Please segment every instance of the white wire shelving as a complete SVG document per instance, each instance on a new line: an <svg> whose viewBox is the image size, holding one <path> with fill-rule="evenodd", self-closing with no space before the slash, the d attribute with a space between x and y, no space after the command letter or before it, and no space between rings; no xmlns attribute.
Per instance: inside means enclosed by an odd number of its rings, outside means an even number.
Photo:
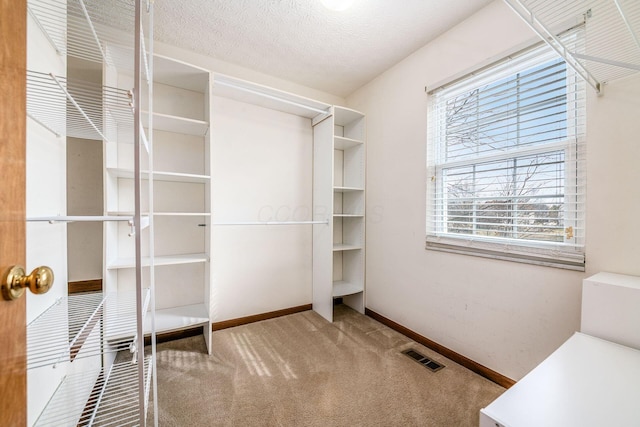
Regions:
<svg viewBox="0 0 640 427"><path fill-rule="evenodd" d="M134 34L131 30L135 27L135 0L115 0L111 1L93 0L29 0L28 5L28 10L51 44L59 55L66 55L114 66L120 69L133 71L133 58ZM105 46L118 46L111 50Z"/></svg>
<svg viewBox="0 0 640 427"><path fill-rule="evenodd" d="M531 28L540 38L548 44L598 92L602 91L602 84L638 73L640 69L640 2L636 0L577 0L567 1L545 0L504 0ZM585 46L582 50L571 49L557 37L557 33L579 24L584 24L585 34Z"/></svg>
<svg viewBox="0 0 640 427"><path fill-rule="evenodd" d="M78 138L110 141L106 136L133 130L132 97L130 91L62 77L53 74L27 70L27 112L31 118L58 136L69 136Z"/></svg>
<svg viewBox="0 0 640 427"><path fill-rule="evenodd" d="M68 362L78 359L126 350L135 350L136 330L136 302L134 293L105 294L99 293L79 294L61 298L27 326L27 368L31 369ZM150 292L145 290L144 311L146 314L149 303Z"/></svg>
<svg viewBox="0 0 640 427"><path fill-rule="evenodd" d="M139 420L140 402L138 394L138 381L137 377L138 365L129 361L116 362L108 369L100 369L90 373L72 374L65 377L54 396L47 404L34 426L55 426L60 427L95 426L139 426ZM152 357L147 357L144 362L145 384L145 406L148 401L152 368ZM86 400L77 399L78 393L89 394Z"/></svg>
<svg viewBox="0 0 640 427"><path fill-rule="evenodd" d="M36 421L36 426L123 426L144 425L152 377L154 353L144 358L145 349L141 348L146 314L153 305L152 290L140 288L143 281L138 275L141 265L137 262L135 283L130 284L131 291L72 295L60 299L27 326L27 367L29 374L39 374L42 368L61 366L65 375ZM150 0L28 0L28 14L58 55L97 63L102 68L126 77L113 84L133 87L113 87L65 77L40 69L27 71L27 114L32 120L59 137L72 137L92 140L133 144L139 141L149 154L151 144L142 125L140 97L146 96L141 88L152 80L152 63L148 59L147 47L152 48L152 41L144 38L152 33L152 5ZM140 229L150 227L150 217L141 216L137 207L136 213L127 215L81 216L54 215L28 218L30 222L46 221L50 223L127 221L132 228L130 236L136 235L136 248L140 247L140 233L135 232L133 224L139 224ZM72 364L73 360L93 357L101 362L102 370L69 373L92 363Z"/></svg>

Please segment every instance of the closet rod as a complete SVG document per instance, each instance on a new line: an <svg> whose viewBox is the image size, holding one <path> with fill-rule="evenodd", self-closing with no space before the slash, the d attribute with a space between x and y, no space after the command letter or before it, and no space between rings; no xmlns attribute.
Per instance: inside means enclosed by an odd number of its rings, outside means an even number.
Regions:
<svg viewBox="0 0 640 427"><path fill-rule="evenodd" d="M328 111L293 101L282 98L274 95L270 95L256 90L251 89L241 86L226 82L220 81L216 81L214 77L214 85L217 84L228 87L236 89L277 101L309 110L322 114L326 115L330 114Z"/></svg>
<svg viewBox="0 0 640 427"><path fill-rule="evenodd" d="M27 217L26 220L28 222L48 222L52 223L63 222L91 222L114 221L132 221L132 216L49 216L47 217Z"/></svg>
<svg viewBox="0 0 640 427"><path fill-rule="evenodd" d="M258 222L260 221L252 222L233 222L213 223L212 225L218 226L218 225L222 226L233 225L296 225L319 224L323 224L328 225L330 221L326 220L324 221L270 221Z"/></svg>

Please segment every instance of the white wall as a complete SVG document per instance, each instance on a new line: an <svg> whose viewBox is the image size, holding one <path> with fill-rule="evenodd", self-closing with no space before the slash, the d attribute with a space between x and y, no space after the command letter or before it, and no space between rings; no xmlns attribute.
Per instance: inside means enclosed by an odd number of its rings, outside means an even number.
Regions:
<svg viewBox="0 0 640 427"><path fill-rule="evenodd" d="M68 137L67 142L67 215L103 215L103 170L102 141L80 139ZM99 222L78 222L68 224L67 231L68 278L69 282L102 278L103 242L103 225Z"/></svg>
<svg viewBox="0 0 640 427"><path fill-rule="evenodd" d="M312 165L313 145L311 119L304 118L220 97L213 97L212 147L213 223L312 220ZM221 321L303 305L311 303L312 233L311 225L244 225L214 226L212 232L212 291L211 296L213 321Z"/></svg>
<svg viewBox="0 0 640 427"><path fill-rule="evenodd" d="M467 71L533 39L533 34L503 2L496 1L416 52L347 98L348 105L367 114L367 307L449 348L513 379L519 379L554 350L580 327L581 279L601 270L640 275L640 265L637 261L640 230L633 225L640 207L639 191L633 183L640 182L640 168L635 164L640 155L637 136L640 131L640 79L621 81L606 87L604 97L597 98L590 90L588 108L587 273L425 250L425 240L427 95L424 88L452 76Z"/></svg>

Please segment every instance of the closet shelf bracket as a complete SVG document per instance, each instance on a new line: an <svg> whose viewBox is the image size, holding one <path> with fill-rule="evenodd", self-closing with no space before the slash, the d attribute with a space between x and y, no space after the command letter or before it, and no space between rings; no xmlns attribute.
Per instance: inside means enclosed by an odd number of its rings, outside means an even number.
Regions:
<svg viewBox="0 0 640 427"><path fill-rule="evenodd" d="M27 112L27 116L33 120L35 122L44 128L52 133L59 139L62 135L55 130L48 126L29 112Z"/></svg>

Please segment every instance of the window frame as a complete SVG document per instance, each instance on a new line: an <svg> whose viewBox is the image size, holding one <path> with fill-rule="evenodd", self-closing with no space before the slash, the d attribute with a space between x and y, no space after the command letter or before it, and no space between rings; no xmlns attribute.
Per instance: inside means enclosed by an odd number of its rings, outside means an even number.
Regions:
<svg viewBox="0 0 640 427"><path fill-rule="evenodd" d="M586 84L570 67L566 65L566 121L573 126L567 126L567 136L561 140L525 148L491 151L482 155L460 160L446 161L442 152L446 149L446 115L440 110L446 107L446 100L456 95L487 86L558 58L546 45L537 44L515 55L488 66L477 72L457 80L448 85L429 92L428 134L427 143L427 190L426 249L436 250L584 271L585 267L585 198L586 160L584 154L586 143L585 121L586 117ZM561 150L564 154L563 167L564 172L563 183L563 242L559 243L457 233L451 233L445 229L448 223L446 219L436 220L437 214L446 215L447 205L443 171L462 166L475 166L501 160L515 161L529 156L549 153ZM577 46L584 39L581 27L565 33L562 38Z"/></svg>

